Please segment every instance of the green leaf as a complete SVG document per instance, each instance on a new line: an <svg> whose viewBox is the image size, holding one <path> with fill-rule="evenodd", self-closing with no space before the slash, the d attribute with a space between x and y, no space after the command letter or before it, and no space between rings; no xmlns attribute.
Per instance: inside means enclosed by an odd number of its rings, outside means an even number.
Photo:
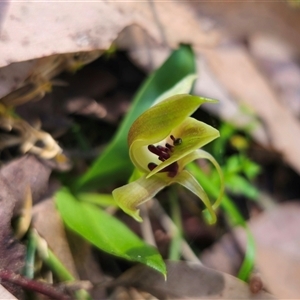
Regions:
<svg viewBox="0 0 300 300"><path fill-rule="evenodd" d="M243 165L243 171L249 180L250 180L256 177L261 171L261 167L259 165L247 158L246 158Z"/></svg>
<svg viewBox="0 0 300 300"><path fill-rule="evenodd" d="M237 174L232 174L231 176L227 176L226 179L226 187L231 193L239 195L243 195L253 200L257 199L259 195L259 192L251 183L241 176Z"/></svg>
<svg viewBox="0 0 300 300"><path fill-rule="evenodd" d="M117 206L117 205L112 195L110 194L91 193L80 193L76 195L77 199L84 202L88 202L94 204L99 205L103 207L112 206Z"/></svg>
<svg viewBox="0 0 300 300"><path fill-rule="evenodd" d="M225 170L225 174L231 174L238 173L242 171L242 165L241 158L239 154L235 155L232 155L228 158L226 159Z"/></svg>
<svg viewBox="0 0 300 300"><path fill-rule="evenodd" d="M259 174L261 169L259 165L252 161L245 155L241 153L238 154L234 155L233 155L226 159L225 170L224 169L225 174L231 174L243 172L249 180L253 179L254 178Z"/></svg>
<svg viewBox="0 0 300 300"><path fill-rule="evenodd" d="M220 134L220 138L214 142L213 147L213 155L219 162L223 160L224 153L224 149L226 149L226 145L231 136L235 133L236 130L231 124L227 123L222 123L220 126L219 130Z"/></svg>
<svg viewBox="0 0 300 300"><path fill-rule="evenodd" d="M78 201L72 193L66 188L62 188L55 195L57 207L64 221L68 227L97 247L102 250L109 253L131 261L143 263L165 275L166 275L166 269L165 264L161 256L155 248L145 243L120 221L92 204L85 202Z"/></svg>
<svg viewBox="0 0 300 300"><path fill-rule="evenodd" d="M165 92L158 97L153 104L154 106L163 100L178 94L187 94L191 91L193 84L197 77L197 75L195 74L190 74L192 75L188 75L181 80L170 89Z"/></svg>
<svg viewBox="0 0 300 300"><path fill-rule="evenodd" d="M139 90L134 99L130 110L121 124L117 133L114 137L112 141L105 150L96 160L87 172L75 182L73 189L77 190L89 187L98 187L111 182L121 179L127 180L133 170L133 166L129 158L127 142L127 137L129 129L137 117L152 105L155 100L161 95L172 88L185 77L195 73L195 60L193 52L189 46L181 46L178 50L174 51L163 65L147 79Z"/></svg>

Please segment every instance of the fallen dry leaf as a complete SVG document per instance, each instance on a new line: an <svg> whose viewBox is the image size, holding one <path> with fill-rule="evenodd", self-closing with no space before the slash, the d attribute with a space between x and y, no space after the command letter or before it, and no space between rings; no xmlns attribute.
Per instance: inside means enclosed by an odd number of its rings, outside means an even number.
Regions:
<svg viewBox="0 0 300 300"><path fill-rule="evenodd" d="M262 291L256 294L252 294L247 284L230 275L207 268L197 264L180 261L181 262L167 261L167 279L166 282L162 275L154 270L141 265L136 266L123 274L112 284L115 286L132 286L150 293L160 299L242 299L276 299L271 295Z"/></svg>
<svg viewBox="0 0 300 300"><path fill-rule="evenodd" d="M0 60L0 67L9 66L0 70L0 75L3 83L0 88L0 97L4 96L20 85L38 63L35 59L52 55L72 52L91 51L97 49L108 49L121 31L130 26L138 25L150 34L160 44L167 44L171 47L176 47L181 43L190 43L194 41L201 45L213 45L219 37L215 32L207 32L190 8L180 3L124 2L70 3L62 1L58 3L37 2L27 3L10 2L7 6L7 12L3 19L3 28L0 38L1 55ZM21 64L12 64L20 61L28 61ZM173 15L176 15L176 22L172 22Z"/></svg>
<svg viewBox="0 0 300 300"><path fill-rule="evenodd" d="M19 208L18 203L24 201L24 196L29 184L31 189L32 195L33 204L40 200L42 196L47 190L48 185L48 181L51 171L49 167L36 157L32 155L25 155L18 159L17 159L2 167L0 172L1 176L6 183L10 188L12 193L16 199L15 204L16 205L15 212Z"/></svg>
<svg viewBox="0 0 300 300"><path fill-rule="evenodd" d="M300 231L299 233L300 221L299 217L300 211L300 204L296 202L286 203L277 205L271 209L251 219L249 223L250 229L254 237L256 249L255 267L261 276L264 287L277 297L281 299L299 299L300 295L300 291L298 278L300 277L300 256L299 252L300 242ZM203 253L201 259L204 264L215 269L236 274L241 264L242 253L240 251L244 252L246 247L246 235L243 229L239 228L234 230L231 234L224 235L221 240Z"/></svg>
<svg viewBox="0 0 300 300"><path fill-rule="evenodd" d="M71 274L73 277L78 279L78 275L76 269L69 246L66 236L63 223L59 214L55 207L55 204L52 198L42 201L33 207L32 225L37 231L46 241L49 247L57 257L63 264Z"/></svg>
<svg viewBox="0 0 300 300"><path fill-rule="evenodd" d="M1 27L4 20L5 15L7 10L8 4L8 2L1 2L0 5L0 34L1 32Z"/></svg>
<svg viewBox="0 0 300 300"><path fill-rule="evenodd" d="M81 280L86 280L93 283L99 283L103 282L108 278L105 278L103 273L101 267L98 262L103 260L99 256L99 252L96 257L93 247L87 242L70 230L66 230L67 235L70 247L74 260L77 271ZM106 286L99 284L94 284L92 289L89 292L93 299L106 299L107 295ZM105 262L109 264L109 260L107 257L103 259L107 261Z"/></svg>
<svg viewBox="0 0 300 300"><path fill-rule="evenodd" d="M0 68L0 77L1 81L0 90L0 97L2 97L14 90L18 87L20 83L24 81L28 76L33 68L35 64L35 62L31 60L32 61L27 61L16 63Z"/></svg>
<svg viewBox="0 0 300 300"><path fill-rule="evenodd" d="M30 186L28 185L26 191L25 189L24 199L22 203L20 203L21 207L22 208L18 211L18 215L17 222L15 222L15 233L14 231L15 237L19 240L21 240L28 231L29 228L31 223L32 217L32 196Z"/></svg>
<svg viewBox="0 0 300 300"><path fill-rule="evenodd" d="M217 37L215 33L204 33L197 19L192 17L194 13L189 7L179 3L131 2L93 2L87 3L81 2L73 3L60 1L56 3L42 2L23 3L13 2L9 3L8 11L4 19L0 42L1 50L0 66L4 66L15 62L62 53L89 51L96 49L108 49L121 30L132 24L138 24L150 32L153 37L161 42L167 43L172 46L176 46L181 42L189 43L191 31L199 44L211 45L216 42ZM172 21L176 14L176 22Z"/></svg>
<svg viewBox="0 0 300 300"><path fill-rule="evenodd" d="M300 68L298 62L297 56L287 44L284 44L279 40L270 35L265 35L257 33L249 38L249 50L252 56L255 58L264 74L268 77L272 86L276 91L280 101L294 116L299 117L300 113L299 88L300 84Z"/></svg>
<svg viewBox="0 0 300 300"><path fill-rule="evenodd" d="M300 277L300 256L299 252L300 242L300 221L299 217L300 213L300 204L296 202L289 202L276 206L272 209L250 220L250 228L254 236L256 244L256 265L260 273L267 288L275 295L280 298L293 299L298 299L300 296L300 290L298 278ZM245 248L245 237L243 232L239 231L236 236Z"/></svg>
<svg viewBox="0 0 300 300"><path fill-rule="evenodd" d="M300 162L298 158L300 155L300 149L297 140L294 136L300 136L300 125L298 121L285 106L281 105L275 93L271 88L267 80L257 69L253 61L242 46L222 47L215 49L203 49L204 54L215 74L224 85L229 90L236 100L250 108L260 117L267 131L270 145L280 152L285 160L300 174Z"/></svg>
<svg viewBox="0 0 300 300"><path fill-rule="evenodd" d="M210 247L204 250L201 254L200 259L204 266L235 276L237 275L242 263L244 254L242 250L236 240L235 236L230 233L226 234L220 239Z"/></svg>
<svg viewBox="0 0 300 300"><path fill-rule="evenodd" d="M263 34L267 34L281 40L283 44L288 44L295 53L299 53L300 45L299 35L300 19L300 11L290 6L287 1L276 2L272 1L262 1L258 2L244 1L234 1L226 0L221 2L205 1L198 2L190 0L189 4L195 11L198 16L206 19L210 26L217 30L221 30L223 34L223 40L227 39L245 41L248 37L258 33Z"/></svg>
<svg viewBox="0 0 300 300"><path fill-rule="evenodd" d="M148 293L144 292L142 293L138 291L134 288L129 288L121 287L122 286L115 288L113 292L110 296L109 299L112 300L157 300L159 299L155 297Z"/></svg>
<svg viewBox="0 0 300 300"><path fill-rule="evenodd" d="M206 58L200 53L197 54L197 69L200 73L199 78L196 82L194 89L196 94L219 100L218 105L210 105L204 106L204 109L217 116L224 121L228 122L238 128L247 128L251 127L251 135L256 141L265 146L268 146L268 137L267 132L263 125L257 119L256 115L243 109L243 104L239 105L228 91L226 86L221 84L219 80L211 69Z"/></svg>
<svg viewBox="0 0 300 300"><path fill-rule="evenodd" d="M18 273L23 266L25 251L24 246L17 242L13 235L11 227L11 223L14 212L18 213L18 208L22 208L22 202L25 201L26 191L30 185L34 201L37 201L45 191L47 187L49 174L51 170L43 165L43 163L33 156L26 156L15 160L2 167L0 171L0 255L0 268L9 270ZM21 296L21 289L11 284L2 284L6 287L16 296Z"/></svg>
<svg viewBox="0 0 300 300"><path fill-rule="evenodd" d="M16 300L18 299L16 298L1 285L0 286L0 299L11 300L17 299ZM1 6L0 4L0 8L1 10Z"/></svg>
<svg viewBox="0 0 300 300"><path fill-rule="evenodd" d="M13 235L11 227L11 220L13 215L13 211L15 204L17 201L12 192L4 177L0 173L0 187L1 185L0 194L0 269L7 269L11 270L15 272L19 272L23 266L25 251L24 246L17 242ZM17 296L21 296L22 290L14 285L3 283L4 287Z"/></svg>

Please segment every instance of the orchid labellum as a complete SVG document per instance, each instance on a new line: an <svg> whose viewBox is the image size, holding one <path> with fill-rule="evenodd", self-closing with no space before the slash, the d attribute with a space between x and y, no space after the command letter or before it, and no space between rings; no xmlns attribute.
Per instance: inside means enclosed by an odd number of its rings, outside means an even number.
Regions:
<svg viewBox="0 0 300 300"><path fill-rule="evenodd" d="M223 179L220 167L213 157L208 153L203 150L199 149L213 140L219 137L219 132L214 128L189 116L203 103L213 103L217 101L187 94L180 94L166 99L151 107L142 114L133 124L130 129L128 136L129 151L130 157L134 165L143 175L138 179L113 191L113 197L122 209L138 221L142 221L139 212L138 206L155 196L162 189L172 184L177 183L183 186L199 197L202 200L211 216L212 224L216 221L215 209L220 203L223 191ZM188 171L184 169L187 164L200 158L204 158L210 160L216 168L221 178L221 189L220 196L213 205L211 203L206 193L196 179Z"/></svg>

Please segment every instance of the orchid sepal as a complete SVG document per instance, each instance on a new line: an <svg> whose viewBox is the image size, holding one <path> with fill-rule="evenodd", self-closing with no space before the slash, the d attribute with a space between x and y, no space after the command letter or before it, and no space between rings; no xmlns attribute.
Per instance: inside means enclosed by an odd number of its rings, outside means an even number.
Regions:
<svg viewBox="0 0 300 300"><path fill-rule="evenodd" d="M158 177L154 177L146 180L146 175L140 178L116 189L112 193L114 198L121 209L128 214L134 218L137 222L142 222L142 219L139 214L139 210L137 207L148 200L152 198L161 190L167 185L166 181Z"/></svg>

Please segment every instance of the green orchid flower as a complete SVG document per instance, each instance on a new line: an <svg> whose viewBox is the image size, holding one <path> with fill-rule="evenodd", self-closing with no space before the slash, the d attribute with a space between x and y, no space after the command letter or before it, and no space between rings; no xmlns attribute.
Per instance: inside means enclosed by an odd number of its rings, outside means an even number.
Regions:
<svg viewBox="0 0 300 300"><path fill-rule="evenodd" d="M137 169L142 175L140 178L114 190L112 194L118 205L128 214L138 221L142 221L139 212L138 206L155 196L160 190L172 184L177 183L183 186L199 197L204 203L211 217L209 222L214 223L216 220L215 210L220 203L222 197L224 186L222 172L220 167L214 158L208 153L203 150L199 149L213 140L219 137L219 131L212 127L189 116L203 103L214 103L218 101L186 94L180 94L166 99L151 107L140 116L136 120L131 127L128 136L129 152L131 160ZM210 160L217 170L221 179L221 190L220 195L214 204L212 205L207 195L199 183L188 171L184 169L187 164L199 158L204 158Z"/></svg>

